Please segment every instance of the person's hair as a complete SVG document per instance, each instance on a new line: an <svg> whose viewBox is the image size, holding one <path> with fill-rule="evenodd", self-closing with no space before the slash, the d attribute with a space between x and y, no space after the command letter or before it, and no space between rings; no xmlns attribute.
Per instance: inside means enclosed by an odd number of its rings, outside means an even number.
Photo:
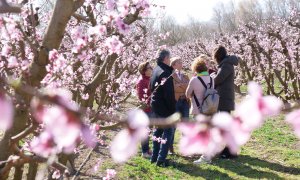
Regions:
<svg viewBox="0 0 300 180"><path fill-rule="evenodd" d="M207 56L203 55L198 56L200 57L195 58L192 64L191 68L193 72L200 73L206 71L207 71L206 61L208 60Z"/></svg>
<svg viewBox="0 0 300 180"><path fill-rule="evenodd" d="M176 64L176 63L181 61L181 58L179 57L172 57L170 60L170 65L172 66Z"/></svg>
<svg viewBox="0 0 300 180"><path fill-rule="evenodd" d="M164 49L160 51L158 55L157 62L163 62L165 58L170 56L170 52L168 50Z"/></svg>
<svg viewBox="0 0 300 180"><path fill-rule="evenodd" d="M213 58L214 56L215 61L219 64L221 63L223 59L225 59L227 55L227 51L226 51L225 47L220 45L220 46L214 49Z"/></svg>
<svg viewBox="0 0 300 180"><path fill-rule="evenodd" d="M138 67L138 70L141 75L145 75L146 70L147 72L147 66L151 63L147 62L145 62L141 63Z"/></svg>

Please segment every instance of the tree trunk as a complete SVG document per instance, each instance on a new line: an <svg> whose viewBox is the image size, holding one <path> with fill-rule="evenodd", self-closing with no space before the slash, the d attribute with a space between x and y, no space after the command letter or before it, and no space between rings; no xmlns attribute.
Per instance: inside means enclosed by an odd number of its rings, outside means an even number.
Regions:
<svg viewBox="0 0 300 180"><path fill-rule="evenodd" d="M38 168L38 164L36 163L30 163L29 165L29 169L27 175L27 180L32 180L30 179L34 180L36 176Z"/></svg>
<svg viewBox="0 0 300 180"><path fill-rule="evenodd" d="M14 179L12 180L22 180L23 170L24 165L19 166L15 167Z"/></svg>

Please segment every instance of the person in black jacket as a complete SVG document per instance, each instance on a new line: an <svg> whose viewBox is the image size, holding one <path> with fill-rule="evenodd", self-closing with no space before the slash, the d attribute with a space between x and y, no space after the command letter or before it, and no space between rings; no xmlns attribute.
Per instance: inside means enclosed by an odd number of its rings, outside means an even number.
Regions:
<svg viewBox="0 0 300 180"><path fill-rule="evenodd" d="M176 103L175 98L173 80L172 76L173 68L169 66L170 64L170 52L166 50L161 50L157 59L157 65L154 69L150 81L150 88L152 93L151 102L151 108L153 112L155 117L160 118L165 118L171 115L176 112L175 105ZM157 138L161 138L167 142L165 143L161 143L156 140L153 140L153 153L151 158L151 162L156 164L158 166L168 166L168 162L166 159L168 152L169 147L172 136L172 128L158 128L154 130L153 136Z"/></svg>
<svg viewBox="0 0 300 180"><path fill-rule="evenodd" d="M218 109L220 111L231 113L231 111L235 109L235 103L234 84L234 80L235 76L234 67L238 65L238 57L234 56L228 56L225 47L221 46L220 46L214 50L214 58L215 60L218 64L218 70L214 80L216 88L220 96L219 104ZM235 155L230 153L229 149L227 147L221 152L220 157L223 158L233 158L237 156Z"/></svg>

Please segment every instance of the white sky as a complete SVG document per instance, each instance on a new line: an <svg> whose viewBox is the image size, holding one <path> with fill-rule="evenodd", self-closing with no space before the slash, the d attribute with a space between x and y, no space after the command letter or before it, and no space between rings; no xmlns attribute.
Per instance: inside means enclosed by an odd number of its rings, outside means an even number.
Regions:
<svg viewBox="0 0 300 180"><path fill-rule="evenodd" d="M193 17L201 21L207 21L211 19L213 12L213 8L218 2L222 2L225 4L229 2L231 0L156 0L156 2L160 2L158 4L167 6L165 10L167 15L174 16L178 23L186 23L189 17ZM235 2L239 0L235 0L234 2Z"/></svg>

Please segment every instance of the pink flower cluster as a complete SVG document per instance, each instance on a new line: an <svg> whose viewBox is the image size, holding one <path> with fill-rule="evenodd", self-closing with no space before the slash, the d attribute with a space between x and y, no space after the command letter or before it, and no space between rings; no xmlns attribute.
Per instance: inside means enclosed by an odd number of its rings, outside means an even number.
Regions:
<svg viewBox="0 0 300 180"><path fill-rule="evenodd" d="M157 138L156 136L152 136L152 140L155 141L160 142L158 143L165 144L167 141L167 139L162 139L161 137Z"/></svg>
<svg viewBox="0 0 300 180"><path fill-rule="evenodd" d="M3 95L0 91L0 130L5 130L10 129L13 123L14 111L13 104L11 100L4 94Z"/></svg>
<svg viewBox="0 0 300 180"><path fill-rule="evenodd" d="M122 52L123 48L123 46L124 46L122 42L120 41L118 36L113 35L112 37L107 38L105 42L105 46L108 48L109 54L111 54L115 53L120 54Z"/></svg>
<svg viewBox="0 0 300 180"><path fill-rule="evenodd" d="M120 162L118 163L124 162L130 158L132 156L137 153L138 147L138 143L139 143L147 138L148 134L148 130L149 120L148 116L141 110L132 110L128 112L128 118L127 122L128 126L127 129L125 129L121 131L116 135L111 144L110 149L111 155L115 162Z"/></svg>
<svg viewBox="0 0 300 180"><path fill-rule="evenodd" d="M77 113L79 109L77 105L71 101L71 94L67 91L61 90L57 90L55 94L51 93L47 94L48 98L54 99L52 100L57 102L55 105L50 106L46 104L42 101L38 99L33 100L31 105L35 119L40 123L43 123L45 128L39 137L35 138L30 144L33 152L42 156L47 157L52 154L62 151L66 153L71 153L75 148L77 143L81 136L85 140L86 144L93 146L95 145L94 138L90 131L87 131L88 127L87 127L81 122L80 115Z"/></svg>
<svg viewBox="0 0 300 180"><path fill-rule="evenodd" d="M237 153L240 147L248 141L251 135L252 131L261 126L263 122L264 118L275 115L279 113L283 104L280 100L272 96L263 96L261 87L257 83L250 82L248 86L249 93L249 97L244 100L238 107L233 116L226 112L222 112L215 114L209 122L207 117L200 115L196 118L197 122L195 123L183 123L179 124L178 128L183 134L179 147L181 152L186 155L195 154L203 154L209 157L216 155L219 152L227 145L232 153Z"/></svg>
<svg viewBox="0 0 300 180"><path fill-rule="evenodd" d="M107 169L106 172L107 173L105 177L103 177L103 180L109 180L115 177L116 173L117 172L113 169Z"/></svg>

